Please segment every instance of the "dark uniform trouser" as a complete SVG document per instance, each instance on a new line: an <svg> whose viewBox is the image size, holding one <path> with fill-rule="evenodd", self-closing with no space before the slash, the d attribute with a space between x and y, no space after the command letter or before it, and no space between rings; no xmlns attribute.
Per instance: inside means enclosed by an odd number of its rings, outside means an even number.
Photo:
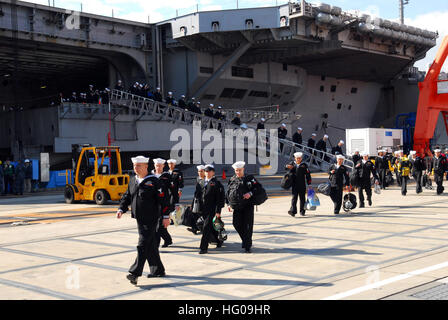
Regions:
<svg viewBox="0 0 448 320"><path fill-rule="evenodd" d="M145 261L149 261L148 262L150 269L150 273L154 275L164 273L165 271L164 267L161 261L158 249L157 240L158 237L156 231L157 225L152 226L150 225L145 225L138 223L138 228L139 238L137 248L137 257L133 265L130 267L129 272L136 276L141 276L144 268Z"/></svg>
<svg viewBox="0 0 448 320"><path fill-rule="evenodd" d="M300 212L302 212L306 210L304 209L305 203L305 189L301 190L294 190L294 192L292 194L291 206L290 211L294 213L295 215L297 212L297 202L300 197Z"/></svg>
<svg viewBox="0 0 448 320"><path fill-rule="evenodd" d="M5 175L4 178L4 194L7 194L9 190L12 194L14 192L13 187L13 180L12 176L9 175Z"/></svg>
<svg viewBox="0 0 448 320"><path fill-rule="evenodd" d="M398 185L401 186L402 181L401 178L401 174L397 171L395 172Z"/></svg>
<svg viewBox="0 0 448 320"><path fill-rule="evenodd" d="M204 222L201 240L200 247L201 250L207 250L209 242L216 241L218 242L218 232L214 229L213 224L213 219L215 215L213 213L204 217Z"/></svg>
<svg viewBox="0 0 448 320"><path fill-rule="evenodd" d="M367 201L371 201L372 197L372 192L371 185L369 184L362 184L362 185L358 187L358 193L360 204L361 205L365 204L364 203L365 198L364 197L363 191L364 189L367 197Z"/></svg>
<svg viewBox="0 0 448 320"><path fill-rule="evenodd" d="M401 191L402 195L406 195L407 191L407 183L409 179L409 177L408 176L404 176L400 175L401 181Z"/></svg>
<svg viewBox="0 0 448 320"><path fill-rule="evenodd" d="M343 191L343 189L338 187L331 187L330 196L332 200L334 203L334 213L339 213L342 205Z"/></svg>
<svg viewBox="0 0 448 320"><path fill-rule="evenodd" d="M163 226L163 218L161 218L159 222L159 225L157 233L157 248L160 244L161 237L164 241L164 243L172 243L172 239L168 231L168 229Z"/></svg>
<svg viewBox="0 0 448 320"><path fill-rule="evenodd" d="M15 193L22 195L23 195L24 189L24 179L22 178L16 178Z"/></svg>
<svg viewBox="0 0 448 320"><path fill-rule="evenodd" d="M386 169L379 169L378 171L378 175L381 188L384 189L387 187L386 178Z"/></svg>
<svg viewBox="0 0 448 320"><path fill-rule="evenodd" d="M242 240L242 248L250 249L252 245L252 239L254 219L254 205L247 205L240 209L234 209L233 216L233 225Z"/></svg>
<svg viewBox="0 0 448 320"><path fill-rule="evenodd" d="M421 193L422 191L422 182L423 172L421 171L416 171L413 176L416 182L416 193Z"/></svg>
<svg viewBox="0 0 448 320"><path fill-rule="evenodd" d="M434 173L434 178L435 182L437 185L437 194L442 194L444 190L443 183L443 174Z"/></svg>

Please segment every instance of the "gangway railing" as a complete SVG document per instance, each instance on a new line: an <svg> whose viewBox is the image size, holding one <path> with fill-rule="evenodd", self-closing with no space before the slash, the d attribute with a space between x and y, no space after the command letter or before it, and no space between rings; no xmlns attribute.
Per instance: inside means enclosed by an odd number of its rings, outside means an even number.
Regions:
<svg viewBox="0 0 448 320"><path fill-rule="evenodd" d="M127 108L129 112L135 116L135 121L145 117L149 117L154 121L163 120L190 125L194 122L200 121L202 129L216 129L221 131L225 129L243 129L239 126L232 123L230 119L221 120L217 119L193 112L161 102L129 93L117 90L111 91L111 109L114 118L122 112L123 108ZM279 145L278 150L270 150L269 140L271 137L267 134L268 130L258 130L258 134L262 139L267 142L263 147L270 152L274 152L285 160L293 160L295 151L304 153L304 161L313 169L321 171L328 171L331 164L336 162L336 156L330 153L315 149L302 144L298 144L288 139L278 139ZM64 118L66 114L72 112L76 109L85 119L89 119L95 116L108 114L108 104L96 105L87 105L68 103L63 103L60 108L60 118ZM344 163L349 169L353 169L354 165L351 160L346 159ZM248 126L248 129L256 129Z"/></svg>
<svg viewBox="0 0 448 320"><path fill-rule="evenodd" d="M225 112L226 120L231 120L236 117L238 111L242 122L249 122L256 121L265 117L266 123L273 122L273 123L288 122L300 119L302 117L292 112L284 112L269 110L252 110L244 109L240 110L234 109L226 109L221 112ZM146 107L155 107L157 109L170 107L171 111L189 111L176 106L169 105L163 102L159 102L149 98L114 89L111 93L111 99L113 102L131 100L137 103L132 106L138 109L143 105ZM197 113L193 113L198 115Z"/></svg>

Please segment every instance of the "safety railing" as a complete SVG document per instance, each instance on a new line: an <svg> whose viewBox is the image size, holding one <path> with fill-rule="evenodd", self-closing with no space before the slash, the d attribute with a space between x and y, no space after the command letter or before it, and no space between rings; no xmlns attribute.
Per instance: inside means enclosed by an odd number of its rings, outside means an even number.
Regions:
<svg viewBox="0 0 448 320"><path fill-rule="evenodd" d="M258 121L262 118L266 119L266 123L272 123L289 122L300 119L301 115L297 115L293 112L283 112L268 110L246 110L226 109L220 111L227 119L223 121L230 121L236 117L238 111L240 114L241 123L246 123ZM177 106L173 106L144 97L132 94L132 93L117 90L113 89L111 93L111 101L115 102L119 101L122 103L127 100L135 103L131 106L137 108L144 106L145 108L155 106L160 110L160 108L164 109L169 108L171 109L170 113L176 110L190 112L190 111L181 108ZM200 114L191 112L199 116Z"/></svg>

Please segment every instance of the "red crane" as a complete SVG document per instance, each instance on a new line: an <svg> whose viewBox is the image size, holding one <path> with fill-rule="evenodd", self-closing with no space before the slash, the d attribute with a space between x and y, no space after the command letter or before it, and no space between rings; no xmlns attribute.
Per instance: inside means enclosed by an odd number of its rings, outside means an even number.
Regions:
<svg viewBox="0 0 448 320"><path fill-rule="evenodd" d="M448 55L448 35L443 40L436 57L427 74L424 81L419 83L420 94L415 127L414 138L414 150L418 153L424 156L428 154L431 155L429 140L433 138L440 111L444 118L445 126L448 135L448 91L445 93L439 92L438 88L441 87L442 82L446 82L448 88L448 81L439 81L439 75L443 65Z"/></svg>

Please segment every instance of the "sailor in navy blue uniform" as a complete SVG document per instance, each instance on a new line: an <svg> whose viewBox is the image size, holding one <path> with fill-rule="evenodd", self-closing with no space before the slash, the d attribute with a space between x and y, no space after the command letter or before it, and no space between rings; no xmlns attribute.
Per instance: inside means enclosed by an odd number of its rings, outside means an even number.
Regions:
<svg viewBox="0 0 448 320"><path fill-rule="evenodd" d="M132 158L134 172L137 174L131 178L127 190L120 200L119 208L117 211L117 218L120 219L123 213L128 211L129 206L131 206L131 216L136 219L138 228L139 238L137 249L137 257L134 263L130 268L127 278L132 284L136 285L138 277L142 275L145 262L147 260L150 267L150 273L147 277L161 277L165 276L165 269L160 258L158 247L157 234L160 222L165 229L170 223L168 207L169 207L169 200L167 196L167 190L157 178L153 175L148 174L148 158L141 156Z"/></svg>

